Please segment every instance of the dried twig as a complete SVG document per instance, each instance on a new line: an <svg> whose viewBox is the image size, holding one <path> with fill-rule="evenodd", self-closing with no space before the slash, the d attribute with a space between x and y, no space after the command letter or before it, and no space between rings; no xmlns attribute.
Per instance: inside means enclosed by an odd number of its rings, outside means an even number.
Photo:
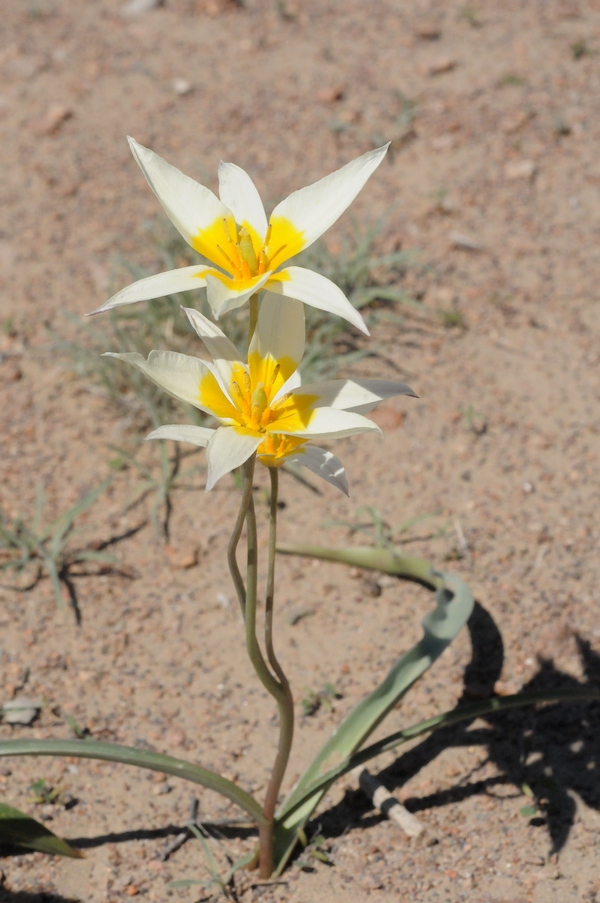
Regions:
<svg viewBox="0 0 600 903"><path fill-rule="evenodd" d="M409 837L418 837L425 829L424 825L400 803L398 799L392 795L378 778L373 775L365 768L360 766L352 771L358 779L360 788L377 809L389 819L396 823Z"/></svg>
<svg viewBox="0 0 600 903"><path fill-rule="evenodd" d="M160 857L161 861L165 861L169 858L171 854L178 850L192 835L191 830L187 827L175 837L171 842L167 844ZM188 821L192 823L197 821L199 804L197 799L192 797L190 804L190 816Z"/></svg>

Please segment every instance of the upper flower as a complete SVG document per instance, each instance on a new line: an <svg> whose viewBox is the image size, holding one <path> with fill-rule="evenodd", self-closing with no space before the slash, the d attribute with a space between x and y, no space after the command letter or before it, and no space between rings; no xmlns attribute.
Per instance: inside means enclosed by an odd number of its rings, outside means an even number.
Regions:
<svg viewBox="0 0 600 903"><path fill-rule="evenodd" d="M256 187L246 172L234 164L221 162L219 169L219 197L129 137L130 147L147 180L172 222L189 245L210 261L215 266L191 266L145 278L123 289L98 308L94 313L127 304L206 286L208 301L215 316L243 305L251 295L263 288L299 300L325 311L338 314L368 334L362 317L336 285L321 275L297 266L280 267L288 260L310 245L326 231L347 208L384 157L388 145L367 153L310 186L296 191L276 206L268 221Z"/></svg>
<svg viewBox="0 0 600 903"><path fill-rule="evenodd" d="M363 415L383 399L398 394L415 395L407 385L380 380L333 380L301 385L297 368L304 351L304 314L302 304L294 300L282 301L268 292L261 303L257 326L250 345L247 362L242 361L236 348L218 327L197 311L185 308L187 316L212 358L211 362L173 352L152 351L147 360L139 353L109 354L135 366L172 395L214 416L222 425L216 430L189 425L167 425L153 431L147 438L167 438L191 442L207 448L208 468L207 489L211 489L220 477L242 464L255 452L262 463L270 467L279 466L287 460L302 464L347 493L348 489L343 467L332 452L306 445L309 439L343 437L366 431L381 431L374 423Z"/></svg>

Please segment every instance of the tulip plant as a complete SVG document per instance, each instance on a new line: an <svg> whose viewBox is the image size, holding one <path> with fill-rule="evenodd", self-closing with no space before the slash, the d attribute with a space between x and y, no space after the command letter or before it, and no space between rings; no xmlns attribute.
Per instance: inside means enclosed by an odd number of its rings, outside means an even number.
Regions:
<svg viewBox="0 0 600 903"><path fill-rule="evenodd" d="M279 800L294 733L293 693L276 647L274 631L276 531L279 468L288 462L302 465L347 495L348 485L342 462L331 452L311 443L381 430L365 416L382 400L397 395L415 396L407 385L384 380L344 379L302 384L298 369L305 347L304 303L340 316L368 335L363 319L336 285L316 273L285 263L317 239L342 214L383 159L387 146L371 151L314 184L291 194L267 216L251 178L234 164L221 163L219 173L220 198L130 138L132 152L153 191L181 235L212 264L186 267L140 280L117 293L95 312L203 287L215 318L249 301L248 344L242 353L216 324L194 309L183 310L212 360L165 351L152 351L147 359L136 353L108 353L140 370L166 392L198 408L219 424L215 428L184 424L160 426L146 438L188 442L207 449L207 491L228 472L241 469L241 502L229 541L228 563L243 617L247 652L258 678L279 709L279 740L265 797L262 803L231 781L203 766L162 754L94 740L13 740L0 742L0 755L66 755L120 762L175 775L217 791L244 810L258 827L258 845L240 864L258 868L261 879L281 873L314 810L333 781L373 757L435 727L533 699L509 697L433 718L365 747L368 738L407 691L443 651L470 616L474 600L468 587L456 576L435 570L425 561L378 549L325 550L306 547L279 550L323 557L374 568L424 584L436 592L436 608L423 620L424 637L394 663L385 679L345 718L285 799ZM260 566L253 484L256 462L268 468L271 486L264 617L257 619L257 585ZM243 574L237 551L246 526L246 566ZM259 640L259 619L264 636Z"/></svg>

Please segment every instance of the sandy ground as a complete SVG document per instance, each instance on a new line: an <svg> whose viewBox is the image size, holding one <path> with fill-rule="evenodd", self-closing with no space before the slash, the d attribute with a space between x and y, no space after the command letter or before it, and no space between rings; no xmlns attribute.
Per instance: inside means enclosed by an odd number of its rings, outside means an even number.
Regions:
<svg viewBox="0 0 600 903"><path fill-rule="evenodd" d="M40 718L29 727L0 727L2 737L70 737L69 718L95 736L198 759L261 795L277 730L272 707L249 671L224 553L237 499L232 479L205 496L202 454L184 459L192 489L173 491L169 546L151 522L153 494L125 511L141 480L136 469L110 470L115 445L136 451L144 427L71 368L61 339L83 341L79 319L129 280L122 261L150 271L162 267L152 230L164 220L124 142L128 133L213 188L220 157L246 167L270 203L391 138L390 155L352 207L359 223L380 223L379 250L408 252L401 288L441 316L406 313L404 321L381 320L370 341L379 354L360 365L365 374L408 381L422 397L388 402L375 416L386 438L356 437L336 445L350 478L349 501L324 484L313 493L286 474L282 480L281 540L342 544L365 541L331 520L355 522L359 506L373 505L390 525L436 513L407 534L410 550L460 574L474 589L479 604L468 628L386 723L389 731L493 692L599 682L599 439L600 121L598 117L600 8L596 2L343 2L175 0L141 15L124 16L120 0L81 4L58 0L4 4L0 38L2 146L0 261L1 504L6 518L32 517L36 482L42 485L49 520L110 475L112 484L82 519L74 544L97 546L113 538L118 570L71 578L82 621L58 609L48 580L3 573L0 599L2 701L23 694L44 702ZM242 900L330 903L335 899L561 903L600 900L597 705L554 706L448 730L376 763L383 779L426 825L425 836L412 841L370 807L351 779L332 789L309 833L322 832L334 864L288 869L281 883L258 887L241 874L235 894ZM55 860L36 854L3 856L0 901L203 900L211 895L200 886L168 892L169 880L208 877L199 843L191 841L164 863L160 853L188 816L191 787L119 766L60 760L3 760L0 796L39 818L86 853L83 860ZM331 681L341 698L299 721L287 789L336 724L416 639L431 600L426 591L338 566L288 558L279 562L278 644L299 702ZM211 847L222 869L253 843L245 829L223 829ZM71 808L33 804L29 784L40 777L78 800ZM200 793L200 816L206 823L236 814L215 795ZM327 236L334 253L353 229L348 215ZM520 814L531 802L522 785L533 788L538 815ZM264 517L265 474L257 479L259 512ZM138 452L156 472L156 451ZM468 550L457 558L462 534Z"/></svg>

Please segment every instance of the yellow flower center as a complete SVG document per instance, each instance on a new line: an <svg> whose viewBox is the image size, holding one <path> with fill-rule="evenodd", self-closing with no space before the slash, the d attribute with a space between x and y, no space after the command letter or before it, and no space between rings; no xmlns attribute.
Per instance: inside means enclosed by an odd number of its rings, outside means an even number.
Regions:
<svg viewBox="0 0 600 903"><path fill-rule="evenodd" d="M269 247L271 235L271 227L268 228L264 243L261 245L258 234L246 226L235 227L233 236L226 220L223 221L226 243L225 247L217 245L218 249L229 266L232 277L236 280L248 280L269 272L277 265L273 261L284 251L285 245L281 246L271 253Z"/></svg>
<svg viewBox="0 0 600 903"><path fill-rule="evenodd" d="M240 363L233 365L227 398L214 375L209 372L201 378L198 388L198 400L201 406L227 425L232 426L241 432L246 432L265 437L260 447L265 450L258 453L277 456L288 454L305 440L286 436L287 432L302 433L308 426L314 413L318 395L286 393L277 397L282 387L296 368L296 364L292 358L284 356L278 361L269 355L263 358L256 350L249 354L248 367Z"/></svg>
<svg viewBox="0 0 600 903"><path fill-rule="evenodd" d="M235 368L230 388L231 397L240 415L237 419L241 426L256 432L265 432L267 427L278 417L278 411L285 403L289 399L289 395L285 395L273 404L272 400L283 383L280 363L271 359L265 363L272 365L261 367L262 380L254 381L249 372L240 366Z"/></svg>
<svg viewBox="0 0 600 903"><path fill-rule="evenodd" d="M259 446L257 450L257 454L259 459L262 464L268 467L280 467L284 462L286 457L290 456L294 452L301 446L306 444L307 440L297 437L273 433L269 433L265 439Z"/></svg>

